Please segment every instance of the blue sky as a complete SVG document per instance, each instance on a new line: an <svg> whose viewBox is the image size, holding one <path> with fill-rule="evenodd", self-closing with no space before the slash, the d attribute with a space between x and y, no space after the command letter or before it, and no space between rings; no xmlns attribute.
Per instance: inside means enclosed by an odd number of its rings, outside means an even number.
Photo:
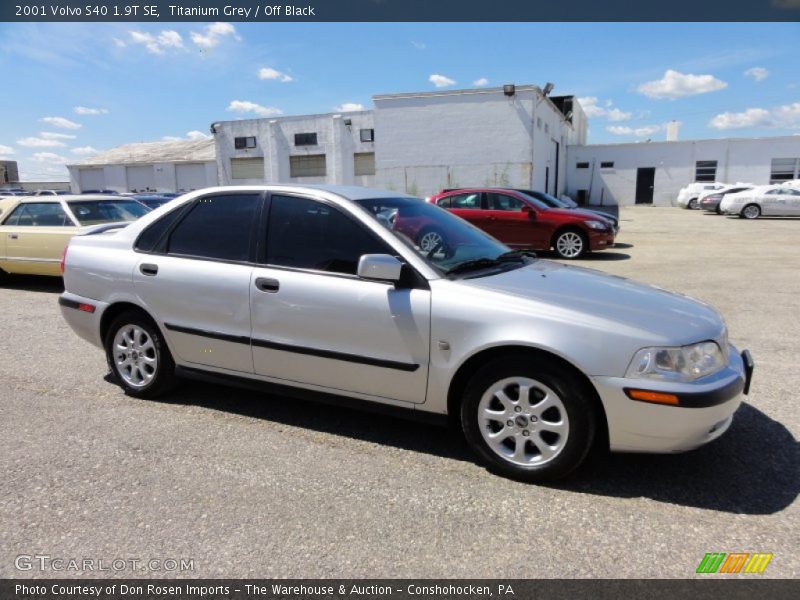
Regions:
<svg viewBox="0 0 800 600"><path fill-rule="evenodd" d="M203 136L212 121L261 116L328 112L361 106L370 108L372 94L522 83L555 83L554 94L577 94L590 115L590 143L664 139L664 124L674 119L681 122L680 139L800 134L800 24L617 24L613 23L531 24L331 24L211 24L167 23L145 24L4 24L0 25L0 70L4 79L0 156L19 161L24 179L65 179L64 164L123 143Z"/></svg>

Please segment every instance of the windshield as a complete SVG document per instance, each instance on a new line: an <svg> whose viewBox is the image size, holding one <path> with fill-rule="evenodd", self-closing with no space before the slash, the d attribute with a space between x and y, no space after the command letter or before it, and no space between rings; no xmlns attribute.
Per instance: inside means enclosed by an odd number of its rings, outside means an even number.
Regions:
<svg viewBox="0 0 800 600"><path fill-rule="evenodd" d="M136 201L107 199L108 200L87 200L69 201L68 205L81 225L91 225L124 221L128 222L133 221L147 213L150 209Z"/></svg>
<svg viewBox="0 0 800 600"><path fill-rule="evenodd" d="M468 263L479 261L482 268L513 268L515 263L505 261L494 264L488 264L509 253L509 248L464 220L439 207L416 198L380 198L356 201L387 229L439 271L445 273ZM517 260L516 267L520 265L522 260Z"/></svg>
<svg viewBox="0 0 800 600"><path fill-rule="evenodd" d="M544 192L537 192L535 197L528 193L524 194L529 197L533 197L543 203L551 207L560 208L571 208L569 204Z"/></svg>

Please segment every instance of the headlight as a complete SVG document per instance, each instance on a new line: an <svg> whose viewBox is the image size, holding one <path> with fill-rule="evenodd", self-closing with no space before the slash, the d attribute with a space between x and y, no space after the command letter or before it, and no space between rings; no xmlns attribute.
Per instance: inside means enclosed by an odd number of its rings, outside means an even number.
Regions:
<svg viewBox="0 0 800 600"><path fill-rule="evenodd" d="M610 227L606 224L602 222L598 221L586 221L585 223L589 228L597 230L604 230Z"/></svg>
<svg viewBox="0 0 800 600"><path fill-rule="evenodd" d="M636 353L626 373L626 377L637 379L651 379L669 381L689 382L714 373L721 369L725 364L725 359L723 353L717 343L711 341L707 341L692 345L680 347L658 347L644 348Z"/></svg>

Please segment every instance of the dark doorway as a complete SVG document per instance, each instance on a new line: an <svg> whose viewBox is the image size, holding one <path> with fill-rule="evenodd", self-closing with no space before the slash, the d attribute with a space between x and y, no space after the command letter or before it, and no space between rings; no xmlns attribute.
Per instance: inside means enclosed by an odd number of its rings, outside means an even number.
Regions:
<svg viewBox="0 0 800 600"><path fill-rule="evenodd" d="M549 166L547 166L545 172L545 185L544 187L545 193L549 193L549 176L550 170Z"/></svg>
<svg viewBox="0 0 800 600"><path fill-rule="evenodd" d="M637 168L636 190L635 203L638 204L653 204L655 168L650 167L646 168Z"/></svg>

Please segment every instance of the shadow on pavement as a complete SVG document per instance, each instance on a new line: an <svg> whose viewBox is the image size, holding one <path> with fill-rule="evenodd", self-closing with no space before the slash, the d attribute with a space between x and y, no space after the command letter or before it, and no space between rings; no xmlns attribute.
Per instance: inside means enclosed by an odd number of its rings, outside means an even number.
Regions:
<svg viewBox="0 0 800 600"><path fill-rule="evenodd" d="M24 291L28 291L50 293L60 293L64 291L63 279L61 277L45 276L23 275L7 275L0 282L0 289L12 289Z"/></svg>
<svg viewBox="0 0 800 600"><path fill-rule="evenodd" d="M729 431L718 440L695 451L675 455L610 454L599 452L567 479L548 486L562 490L623 498L646 497L660 502L740 514L773 514L793 504L800 491L800 445L786 428L749 404L742 404ZM400 418L220 385L187 382L180 388L161 402L192 405L279 423L461 461L475 461L460 432Z"/></svg>

